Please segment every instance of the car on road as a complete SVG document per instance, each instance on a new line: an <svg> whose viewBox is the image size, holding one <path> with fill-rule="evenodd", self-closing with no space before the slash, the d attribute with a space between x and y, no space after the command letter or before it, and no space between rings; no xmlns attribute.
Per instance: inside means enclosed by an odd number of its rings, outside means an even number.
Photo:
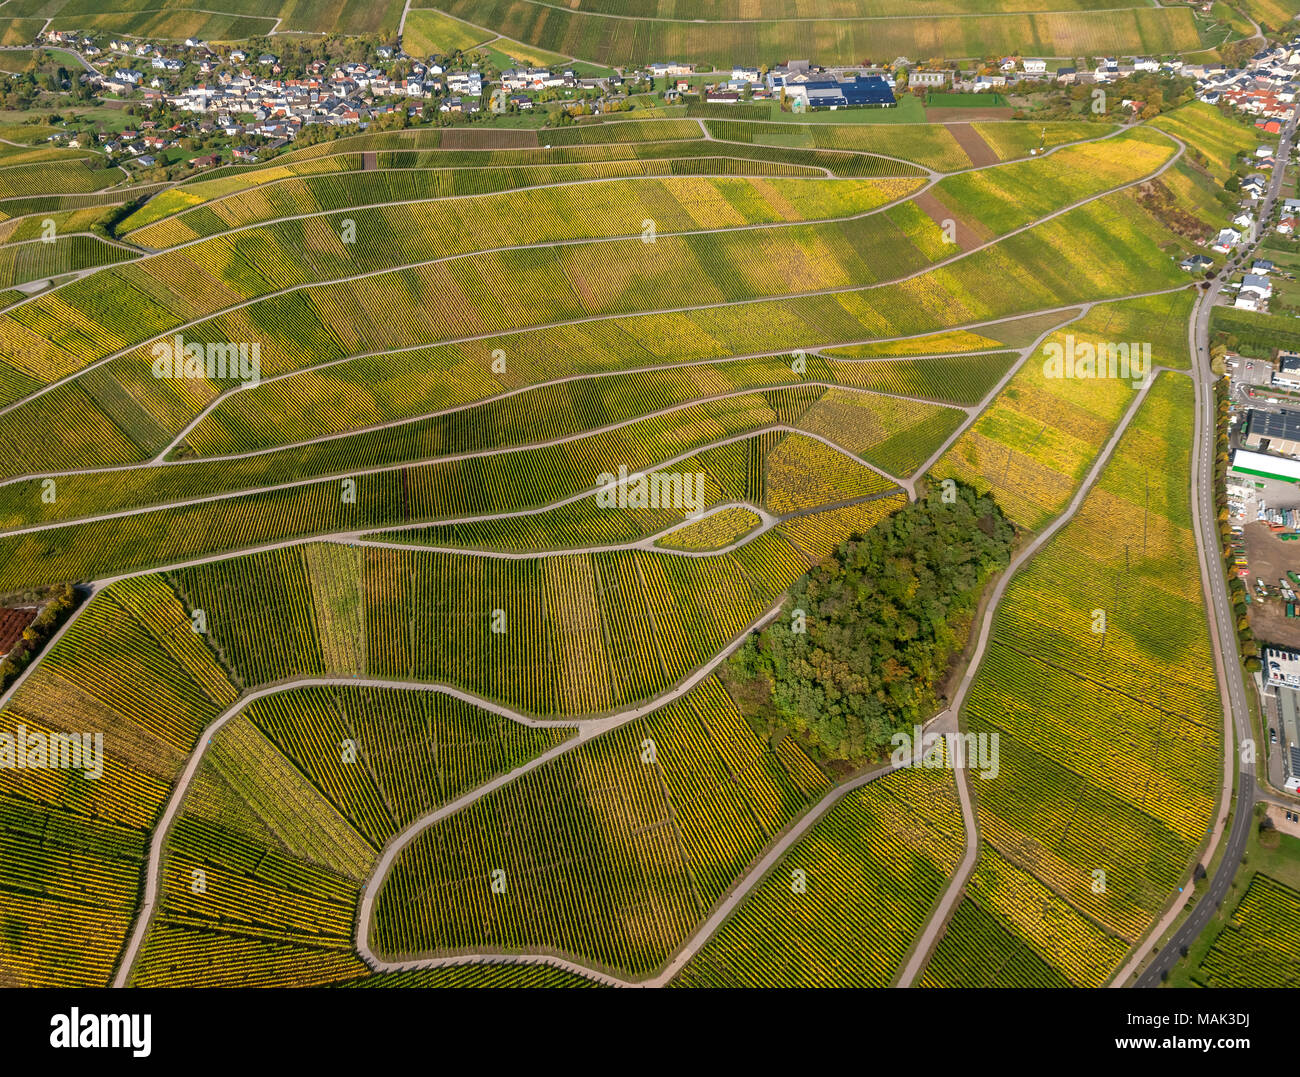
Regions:
<svg viewBox="0 0 1300 1077"><path fill-rule="evenodd" d="M1276 730L1270 726L1269 732L1270 738L1270 744L1277 744L1277 739Z"/></svg>

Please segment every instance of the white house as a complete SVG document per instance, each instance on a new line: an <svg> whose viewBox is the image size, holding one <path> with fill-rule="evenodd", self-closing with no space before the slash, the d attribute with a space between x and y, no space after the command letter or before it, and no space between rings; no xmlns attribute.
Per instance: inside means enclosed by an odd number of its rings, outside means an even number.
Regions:
<svg viewBox="0 0 1300 1077"><path fill-rule="evenodd" d="M1211 249L1227 254L1241 242L1242 233L1232 228L1224 228L1218 235Z"/></svg>
<svg viewBox="0 0 1300 1077"><path fill-rule="evenodd" d="M1043 59L1024 59L1022 65L1024 72L1028 74L1045 74L1047 67L1047 61Z"/></svg>

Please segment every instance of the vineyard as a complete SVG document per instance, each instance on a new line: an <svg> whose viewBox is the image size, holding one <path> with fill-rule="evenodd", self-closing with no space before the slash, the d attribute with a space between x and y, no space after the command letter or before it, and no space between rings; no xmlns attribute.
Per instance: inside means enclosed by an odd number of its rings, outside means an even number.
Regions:
<svg viewBox="0 0 1300 1077"><path fill-rule="evenodd" d="M1300 919L1300 893L1261 873L1256 873L1231 919L1198 969L1196 975L1199 982L1208 987L1293 987L1297 985L1297 970L1300 966L1300 933L1296 930Z"/></svg>
<svg viewBox="0 0 1300 1077"><path fill-rule="evenodd" d="M535 47L597 63L648 63L667 55L707 67L741 62L776 63L791 55L814 55L827 64L852 64L866 56L937 55L951 58L999 55L1024 51L1027 55L1068 56L1112 52L1163 53L1199 49L1200 43L1190 11L1175 9L1068 10L1052 15L1013 14L1013 5L997 5L998 14L969 14L961 18L927 18L909 9L904 17L860 19L864 5L837 4L853 14L813 20L790 18L788 6L777 13L768 5L766 18L754 12L760 5L747 5L740 21L712 22L683 15L683 5L674 5L674 18L610 17L603 11L552 7L532 0L437 0L431 7ZM714 6L705 9L715 20ZM940 16L950 10L938 5Z"/></svg>
<svg viewBox="0 0 1300 1077"><path fill-rule="evenodd" d="M421 832L401 853L379 891L370 932L375 952L392 955L479 950L563 953L636 977L658 966L768 842L826 786L816 781L807 793L808 763L788 762L759 743L715 680L709 679L684 698L558 758Z"/></svg>
<svg viewBox="0 0 1300 1077"><path fill-rule="evenodd" d="M564 987L655 979L688 940L698 944L671 982L692 987L888 986L898 981L967 847L953 770L904 768L843 791L858 763L813 753L902 706L950 705L942 669L915 669L857 652L802 698L822 741L766 724L776 688L735 677L755 632L835 607L809 570L893 536L945 478L972 484L1029 533L1060 515L1140 392L1148 394L1076 517L1010 581L961 717L966 730L1000 737L1000 781L974 780L979 861L917 983L924 986L1097 986L1109 980L1185 875L1214 809L1222 744L1187 496L1192 404L1186 327L1195 297L1177 260L1194 246L1170 204L1215 223L1223 208L1192 163L1160 171L1185 137L1222 170L1245 135L1186 105L1148 124L975 122L996 163L974 168L962 127L842 113L800 123L773 104L655 109L632 109L542 128L527 118L363 131L148 188L44 143L58 128L4 124L0 173L0 584L8 609L71 581L83 602L0 707L0 738L103 733L102 770L0 766L0 984L5 986ZM13 20L166 39L308 32L392 35L404 16L407 48L620 61L952 54L1170 52L1198 45L1188 10L1063 0L1048 14L989 0L958 20L951 0L827 0L822 18L792 18L776 0L474 0L420 6L303 0L271 14L249 0L90 14L79 0L10 0ZM932 668L959 654L977 604L901 609L926 587L916 558L890 555L887 581L857 572L844 585L894 600L875 620L903 639L943 638ZM1290 938L1265 931L1295 894L1260 875L1204 970L1217 983L1245 983L1251 963L1290 961ZM1150 347L1155 382L1051 375L1049 350L1112 340ZM746 891L705 942L695 934L742 883ZM962 538L946 531L934 543L946 565L961 563ZM762 878L749 874L786 837Z"/></svg>
<svg viewBox="0 0 1300 1077"><path fill-rule="evenodd" d="M901 770L847 795L788 853L705 948L682 969L674 984L693 987L888 987L961 856L963 844L961 817L951 770Z"/></svg>
<svg viewBox="0 0 1300 1077"><path fill-rule="evenodd" d="M406 824L499 773L507 772L572 735L564 729L527 729L439 693L348 688L304 688L260 699L220 731L189 789L184 810L169 831L162 876L164 897L134 971L133 984L300 986L325 984L362 975L368 969L351 951L359 888L382 846Z"/></svg>
<svg viewBox="0 0 1300 1077"><path fill-rule="evenodd" d="M1075 518L1015 577L1000 606L990 647L963 711L968 728L1000 737L1001 771L998 781L975 782L981 832L988 844L966 897L1074 985L1103 984L1153 921L1184 873L1212 817L1222 768L1220 720L1187 495L1190 462L1192 390L1190 382L1168 373L1160 374ZM938 981L954 975L965 949L979 949L954 926L933 960Z"/></svg>
<svg viewBox="0 0 1300 1077"><path fill-rule="evenodd" d="M8 926L0 951L9 985L100 985L107 982L134 914L150 833L171 786L204 725L234 701L236 691L202 638L193 632L188 611L160 580L148 578L118 583L93 600L0 715L0 729L14 737L19 726L48 733L96 731L104 738L102 774L92 781L80 770L0 769L0 863L0 897Z"/></svg>
<svg viewBox="0 0 1300 1077"><path fill-rule="evenodd" d="M258 417L240 414L262 402L261 415L282 415L280 400L320 390L322 363L342 393L347 382L423 346L474 339L462 373L482 377L501 351L514 386L556 377L556 340L565 337L562 365L574 374L606 369L613 353L659 363L860 341L885 333L884 309L896 315L895 330L935 326L935 296L947 294L940 315L968 321L1011 316L1038 305L1054 305L1094 278L1108 288L1135 287L1140 268L1166 276L1170 267L1141 254L1163 227L1115 196L1091 203L939 269L890 284L948 255L935 223L903 199L916 180L720 179L703 177L582 183L583 212L575 212L572 185L350 210L354 216L308 215L218 236L100 272L10 310L0 328L13 344L10 365L0 368L0 390L19 397L38 382L73 372L97 355L95 369L0 417L0 437L30 469L90 460L109 465L145 460L190 432L197 443L184 451L257 448L252 430L207 433L227 412L241 425ZM232 380L151 378L152 348L132 344L165 333L170 325L224 309L229 311L189 327L186 339L240 342L259 351L263 383L246 390ZM986 275L1017 265L1051 265L1072 227L1131 233L1133 283L1086 270L1069 281L1045 270L985 299ZM397 323L370 315L395 290L408 296L416 315ZM673 309L677 280L697 281L691 310ZM500 215L528 222L532 235L501 234ZM657 228L654 244L621 236L640 233L647 219ZM130 307L135 318L87 317ZM148 228L180 227L184 214ZM355 242L343 242L344 223L355 229ZM161 284L184 278L184 294ZM391 415L398 401L374 401ZM430 259L429 238L437 235L437 258ZM1006 168L1047 166L1049 158Z"/></svg>

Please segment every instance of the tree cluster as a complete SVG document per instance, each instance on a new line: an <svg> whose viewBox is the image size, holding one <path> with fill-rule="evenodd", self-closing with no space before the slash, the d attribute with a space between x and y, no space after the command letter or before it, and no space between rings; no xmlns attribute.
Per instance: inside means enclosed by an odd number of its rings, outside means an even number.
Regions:
<svg viewBox="0 0 1300 1077"><path fill-rule="evenodd" d="M785 615L748 640L732 660L727 675L750 718L766 719L770 732L785 728L826 760L859 761L878 754L894 732L925 720L937 709L937 695L966 640L980 590L991 574L1007 567L1016 531L991 497L959 484L944 482L864 535L847 540L827 563L808 574L792 590Z"/></svg>

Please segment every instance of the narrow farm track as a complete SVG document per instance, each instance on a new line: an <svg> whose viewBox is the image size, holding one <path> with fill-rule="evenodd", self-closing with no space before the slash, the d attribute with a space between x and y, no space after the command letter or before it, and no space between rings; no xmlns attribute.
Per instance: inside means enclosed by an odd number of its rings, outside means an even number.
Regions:
<svg viewBox="0 0 1300 1077"><path fill-rule="evenodd" d="M533 450L583 439L706 402L767 391L761 388L735 391L710 397L700 397L650 413L604 426L541 442L479 450L439 457L429 457L403 462L321 475L307 478L125 509L113 512L48 522L11 529L0 529L0 535L18 535L111 519L247 496L262 492L294 488L318 483L381 473L434 462L447 462ZM775 424L713 442L657 464L655 469L669 466L701 451L770 431L793 433L815 438L877 472L914 496L916 482L969 427L990 404L1047 336L1101 304L1167 294L1184 290L1180 287L1103 300L1091 301L1027 315L1031 317L1042 313L1070 313L1070 317L1045 331L1022 351L1019 358L976 405L964 406L836 385L829 383L803 381L770 388L810 385L839 388L868 395L890 396L896 399L923 401L966 412L966 418L926 461L917 468L912 478L900 478L870 464L832 440L791 425ZM594 493L597 488L593 487L580 493L549 503L541 507L461 518L392 526L384 531L430 526L434 523L462 523L532 514L570 503ZM224 459L238 459L242 456L200 458L193 460L158 462L154 465L134 465L99 469L95 468L37 474L6 480L0 486L29 480L136 470L143 466L181 466ZM325 435L297 443L295 448L334 439L338 435ZM309 537L265 547L253 547L243 552L250 552L313 540ZM415 420L395 420L370 429L389 429ZM595 375L577 375L558 380L564 382L608 374ZM992 322L974 324L970 328L999 324L1007 318ZM447 410L452 412L478 406L480 402ZM647 370L674 369L674 364L642 369ZM509 396L538 387L524 387L502 396ZM282 447L242 455L259 455L276 451ZM368 532L342 532L346 536L359 536ZM644 469L628 477L634 479L651 469Z"/></svg>
<svg viewBox="0 0 1300 1077"><path fill-rule="evenodd" d="M391 420L386 423L355 427L321 436L337 438L402 424L422 421L499 402L526 393L572 383L600 379L739 362L755 359L791 355L789 351L773 352L768 351L727 357L722 359L706 359L573 374L520 386L478 399L431 412ZM223 393L212 401L152 460L144 464L119 465L81 470L81 474L135 469L150 465L170 464L212 459L207 456L168 461L167 455L176 450L190 432L225 401L252 386L240 386ZM263 385L318 371L328 367L369 358L383 357L423 349L426 345L415 346L334 360L262 380L259 384ZM859 363L947 358L950 353L862 359L834 358L841 363ZM282 443L259 450L251 450L230 456L253 456L311 442L312 438L294 443ZM808 349L807 355L821 355L830 350L861 344L883 342L875 339ZM993 348L960 353L963 357L996 354L1015 349ZM908 397L945 406L962 407L948 401L922 397ZM22 479L0 480L0 487Z"/></svg>
<svg viewBox="0 0 1300 1077"><path fill-rule="evenodd" d="M640 233L626 235L505 246L432 259L288 287L251 298L191 320L97 360L64 377L47 384L20 399L0 407L0 416L16 409L54 389L135 350L218 317L273 298L328 284L344 284L409 269L452 263L489 254L556 248L580 244L623 242L642 239ZM905 282L944 267L1057 218L1069 212L1129 188L1152 181L1174 166L1185 151L1183 143L1168 135L1177 150L1161 167L1139 178L1087 196L985 242L901 276L882 280L868 286L854 285L760 297L766 302L791 298L824 296L869 290ZM746 299L691 306L635 311L640 316L677 314L747 305L758 300ZM628 317L628 311L524 327L530 330L548 330ZM750 225L676 233L660 233L660 237L703 235L795 226L796 221L772 225ZM937 180L933 180L920 190L860 214L826 219L823 224L859 219L884 211L926 190ZM423 342L425 346L469 343L501 337L501 331L458 338ZM798 224L815 224L819 221L803 221ZM1104 136L1113 138L1119 131ZM584 183L609 181L579 181Z"/></svg>
<svg viewBox="0 0 1300 1077"><path fill-rule="evenodd" d="M713 506L698 518L703 519L730 508L742 508L756 514L761 524L725 546L706 550L690 550L658 546L662 540L692 525L696 521L691 519L641 539L628 542L568 549L526 550L497 550L386 541L370 538L358 538L355 545L404 551L416 550L450 554L469 554L504 560L531 560L576 554L597 554L631 550L641 550L691 558L716 557L731 553L786 520L813 513L805 512L775 516L762 507L746 501L733 501ZM823 508L818 506L817 513L848 504L856 504L896 496L900 491L896 489Z"/></svg>

